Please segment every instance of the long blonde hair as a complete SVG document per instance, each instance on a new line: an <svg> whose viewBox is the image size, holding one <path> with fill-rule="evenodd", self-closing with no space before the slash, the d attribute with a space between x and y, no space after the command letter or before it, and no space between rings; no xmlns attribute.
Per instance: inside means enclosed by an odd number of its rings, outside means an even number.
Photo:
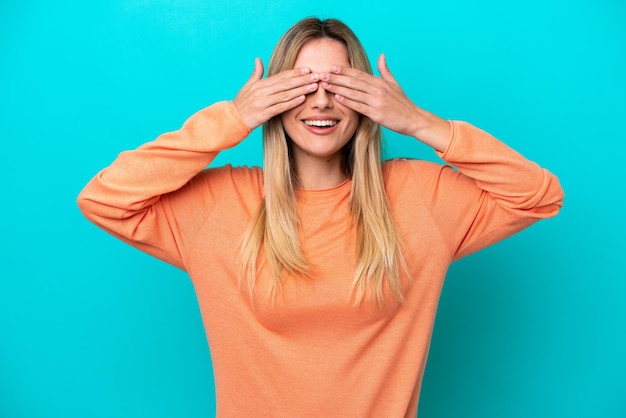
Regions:
<svg viewBox="0 0 626 418"><path fill-rule="evenodd" d="M404 266L399 237L386 196L382 177L381 154L382 135L380 126L361 114L355 135L344 148L344 171L353 178L350 202L351 215L357 231L356 266L353 285L356 301L361 302L367 293L381 303L384 299L384 290L385 277L392 294L398 302L403 302L403 291L400 276L400 266ZM289 144L279 114L266 122L263 128L264 154L264 198L255 217L242 242L242 278L252 295L260 266L259 255L263 250L275 280L275 289L280 287L282 273L307 277L309 265L302 252L298 231L295 189L297 182ZM329 37L346 45L350 66L372 74L370 63L360 42L351 30L343 23L334 19L321 20L316 18L307 18L297 23L288 30L279 41L272 54L268 68L268 77L293 67L300 50L308 41Z"/></svg>

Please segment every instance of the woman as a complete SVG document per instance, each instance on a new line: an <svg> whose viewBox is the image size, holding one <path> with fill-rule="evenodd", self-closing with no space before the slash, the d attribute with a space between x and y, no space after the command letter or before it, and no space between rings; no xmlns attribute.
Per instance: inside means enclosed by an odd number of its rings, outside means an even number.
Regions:
<svg viewBox="0 0 626 418"><path fill-rule="evenodd" d="M436 309L447 268L452 261L513 234L537 220L557 214L563 196L557 178L486 133L463 122L448 122L419 108L408 99L387 68L384 55L377 61L381 77L373 76L363 48L350 29L337 20L306 19L293 26L279 42L271 58L267 78L258 59L253 74L232 102L220 102L195 114L178 131L164 134L134 151L122 152L113 164L98 174L82 191L78 203L87 217L104 229L135 246L187 271L195 287L213 359L218 417L268 416L275 417L394 417L415 416ZM380 125L430 144L446 162L458 168L419 161L397 160L380 163ZM219 151L234 146L263 124L265 169L228 166L204 170Z"/></svg>

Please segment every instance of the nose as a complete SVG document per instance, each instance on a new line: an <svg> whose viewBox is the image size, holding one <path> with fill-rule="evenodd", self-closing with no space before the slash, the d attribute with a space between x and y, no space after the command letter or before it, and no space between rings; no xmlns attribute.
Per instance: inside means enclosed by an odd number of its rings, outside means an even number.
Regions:
<svg viewBox="0 0 626 418"><path fill-rule="evenodd" d="M311 108L317 109L321 109L332 108L333 106L332 100L333 94L322 87L322 83L319 83L317 90L309 95L308 101Z"/></svg>

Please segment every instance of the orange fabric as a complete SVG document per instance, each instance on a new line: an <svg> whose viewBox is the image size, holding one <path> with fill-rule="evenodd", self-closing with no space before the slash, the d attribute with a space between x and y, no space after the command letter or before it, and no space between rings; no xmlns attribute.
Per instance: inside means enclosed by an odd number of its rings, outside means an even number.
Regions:
<svg viewBox="0 0 626 418"><path fill-rule="evenodd" d="M104 229L144 251L186 270L194 283L214 365L218 417L405 417L415 416L437 305L446 272L451 261L502 239L540 219L555 215L561 206L562 191L556 178L486 133L466 123L452 121L452 143L441 157L458 168L421 161L397 160L384 163L385 185L400 233L412 281L405 281L406 302L398 307L390 296L382 308L374 301L355 306L351 297L354 260L355 234L349 215L350 180L329 190L297 190L303 252L313 266L313 280L288 278L279 294L272 300L267 268L261 271L253 299L237 285L240 260L238 244L263 196L262 169L229 166L203 170L219 151L242 141L249 133L232 103L222 102L196 113L177 132L167 133L133 151L122 152L115 162L92 179L79 196L79 205L87 217Z"/></svg>

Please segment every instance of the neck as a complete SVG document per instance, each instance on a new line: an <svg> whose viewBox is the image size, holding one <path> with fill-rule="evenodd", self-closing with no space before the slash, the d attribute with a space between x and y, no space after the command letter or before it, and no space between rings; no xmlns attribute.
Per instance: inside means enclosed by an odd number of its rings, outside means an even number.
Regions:
<svg viewBox="0 0 626 418"><path fill-rule="evenodd" d="M324 189L331 188L340 184L348 178L342 167L341 160L337 159L319 160L315 159L304 163L296 164L296 172L298 179L298 186L303 189Z"/></svg>

